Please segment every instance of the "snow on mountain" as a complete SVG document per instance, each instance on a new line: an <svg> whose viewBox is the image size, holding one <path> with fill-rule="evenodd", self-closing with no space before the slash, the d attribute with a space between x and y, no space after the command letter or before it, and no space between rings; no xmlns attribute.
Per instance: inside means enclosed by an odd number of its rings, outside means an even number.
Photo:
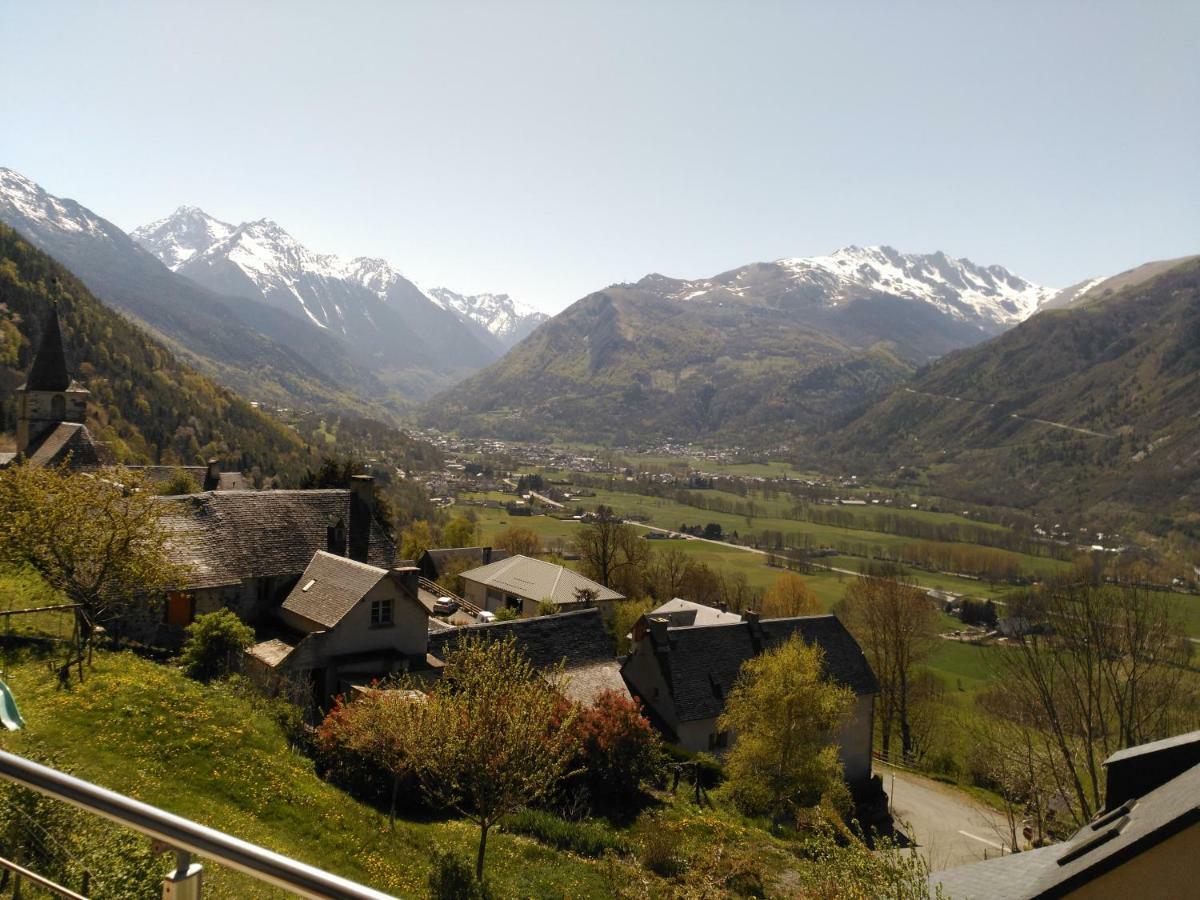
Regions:
<svg viewBox="0 0 1200 900"><path fill-rule="evenodd" d="M430 307L438 315L448 314L468 328L474 342L483 342L493 353L517 342L547 317L501 294L463 295L445 288L426 291L382 259L362 257L347 260L308 249L274 221L263 219L233 227L193 207L182 207L172 215L135 231L135 238L171 268L212 288L239 295L259 295L271 304L305 316L314 325L350 336L367 325L381 328L379 304L387 306ZM431 311L424 308L419 314L428 321Z"/></svg>
<svg viewBox="0 0 1200 900"><path fill-rule="evenodd" d="M218 293L258 301L297 317L315 327L345 340L371 365L386 371L417 361L438 373L478 368L494 359L499 351L490 338L466 324L383 260L363 257L348 260L309 249L275 221L265 218L231 227L200 210L185 209L139 230L143 246L184 276Z"/></svg>
<svg viewBox="0 0 1200 900"><path fill-rule="evenodd" d="M0 168L0 210L5 213L4 219L19 227L22 220L34 229L44 228L69 234L103 238L110 237L111 224L95 215L75 201L56 197L48 193L39 185L11 169Z"/></svg>
<svg viewBox="0 0 1200 900"><path fill-rule="evenodd" d="M673 294L673 300L703 299L717 289L741 297L755 295L766 279L772 283L772 291L786 290L830 309L876 293L926 303L954 319L972 324L988 331L1010 327L1027 318L1058 295L1058 290L1034 284L999 266L979 266L966 259L954 259L941 252L930 254L904 254L888 246L845 247L825 256L781 259L773 263L745 267L707 281L685 282ZM763 267L776 270L763 275Z"/></svg>
<svg viewBox="0 0 1200 900"><path fill-rule="evenodd" d="M216 219L197 207L181 206L169 216L135 229L129 234L134 240L155 255L169 268L175 271L192 258L225 239L235 230L235 226Z"/></svg>
<svg viewBox="0 0 1200 900"><path fill-rule="evenodd" d="M487 293L474 295L464 295L443 287L429 289L428 293L443 307L465 321L474 321L507 346L512 346L549 318L546 314L540 312L506 294Z"/></svg>

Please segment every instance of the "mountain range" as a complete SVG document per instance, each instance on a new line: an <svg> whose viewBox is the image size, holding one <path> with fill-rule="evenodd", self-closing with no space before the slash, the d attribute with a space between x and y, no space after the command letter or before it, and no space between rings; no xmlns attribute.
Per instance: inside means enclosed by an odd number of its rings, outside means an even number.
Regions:
<svg viewBox="0 0 1200 900"><path fill-rule="evenodd" d="M1047 309L985 344L946 355L837 431L813 438L803 454L808 461L835 460L845 469L903 481L925 482L936 493L969 501L1069 513L1087 510L1096 522L1107 516L1118 523L1132 509L1166 527L1174 518L1200 540L1200 521L1195 518L1200 482L1200 256L1147 264L1076 291L1065 308Z"/></svg>
<svg viewBox="0 0 1200 900"><path fill-rule="evenodd" d="M0 218L81 278L93 293L156 334L191 365L247 397L269 405L347 411L388 421L413 401L425 398L492 361L543 318L502 295L467 297L446 290L444 300L424 291L380 260L361 258L346 262L308 250L270 219L231 226L195 208L185 208L130 235L78 202L54 196L29 179L9 169L0 169Z"/></svg>
<svg viewBox="0 0 1200 900"><path fill-rule="evenodd" d="M502 294L464 295L442 287L425 291L382 259L361 257L347 260L309 250L270 218L235 226L212 217L197 207L183 206L167 217L133 230L131 237L173 270L224 294L258 300L305 318L314 326L340 334L353 345L385 357L395 351L395 342L407 332L422 336L432 353L446 360L479 360L481 365L496 358L547 317Z"/></svg>
<svg viewBox="0 0 1200 900"><path fill-rule="evenodd" d="M684 280L654 274L589 295L559 314L493 365L428 402L419 413L424 422L436 426L518 439L555 437L632 444L648 437L763 444L834 426L935 358L995 336L1053 303L1061 292L1029 282L999 266L986 267L942 254L904 254L892 248L850 246L826 256L750 264L706 279Z"/></svg>

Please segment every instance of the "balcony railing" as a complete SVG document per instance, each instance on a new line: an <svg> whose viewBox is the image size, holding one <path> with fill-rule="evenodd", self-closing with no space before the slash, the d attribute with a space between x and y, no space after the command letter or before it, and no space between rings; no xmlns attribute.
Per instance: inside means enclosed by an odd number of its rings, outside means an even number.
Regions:
<svg viewBox="0 0 1200 900"><path fill-rule="evenodd" d="M0 750L0 777L140 832L175 852L177 861L176 869L164 880L164 898L200 899L200 865L190 862L193 854L222 864L260 881L287 890L304 897L334 900L390 900L388 895L284 856L70 775ZM0 859L0 867L9 869L62 897L76 898L80 896L6 859Z"/></svg>

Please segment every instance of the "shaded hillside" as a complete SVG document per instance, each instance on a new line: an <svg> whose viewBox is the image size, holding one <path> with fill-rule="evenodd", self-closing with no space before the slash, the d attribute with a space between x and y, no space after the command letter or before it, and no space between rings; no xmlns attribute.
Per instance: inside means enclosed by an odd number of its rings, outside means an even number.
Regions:
<svg viewBox="0 0 1200 900"><path fill-rule="evenodd" d="M1156 277L1092 296L1075 308L1042 312L996 339L939 361L840 431L812 445L811 460L837 458L843 467L928 478L937 492L977 502L1121 516L1133 509L1145 520L1158 519L1160 528L1194 529L1200 506L1200 262L1193 259Z"/></svg>
<svg viewBox="0 0 1200 900"><path fill-rule="evenodd" d="M818 427L870 396L881 394L911 370L886 348L853 350L837 340L796 322L786 311L761 307L676 302L638 285L618 286L588 296L543 325L502 360L425 405L422 415L427 423L471 433L516 438L566 437L577 440L624 443L648 437L717 438L733 443L768 442L797 427Z"/></svg>
<svg viewBox="0 0 1200 900"><path fill-rule="evenodd" d="M165 347L94 298L77 278L6 225L0 224L0 400L4 432L13 430L12 389L22 383L51 302L58 303L70 369L92 393L88 411L88 425L120 461L194 465L213 455L228 465L298 478L315 456L295 431L257 411L246 401L179 362Z"/></svg>

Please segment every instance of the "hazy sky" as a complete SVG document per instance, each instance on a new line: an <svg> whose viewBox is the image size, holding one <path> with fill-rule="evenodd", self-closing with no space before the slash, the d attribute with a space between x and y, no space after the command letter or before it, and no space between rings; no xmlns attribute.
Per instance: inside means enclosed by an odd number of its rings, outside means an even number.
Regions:
<svg viewBox="0 0 1200 900"><path fill-rule="evenodd" d="M506 291L551 312L600 287L653 272L704 277L755 260L826 253L841 245L887 243L906 251L946 250L1056 287L1158 258L1200 251L1200 2L825 2L544 2L100 3L0 0L0 162L130 229L187 203L232 222L270 216L317 251L384 257L422 283L470 291Z"/></svg>

